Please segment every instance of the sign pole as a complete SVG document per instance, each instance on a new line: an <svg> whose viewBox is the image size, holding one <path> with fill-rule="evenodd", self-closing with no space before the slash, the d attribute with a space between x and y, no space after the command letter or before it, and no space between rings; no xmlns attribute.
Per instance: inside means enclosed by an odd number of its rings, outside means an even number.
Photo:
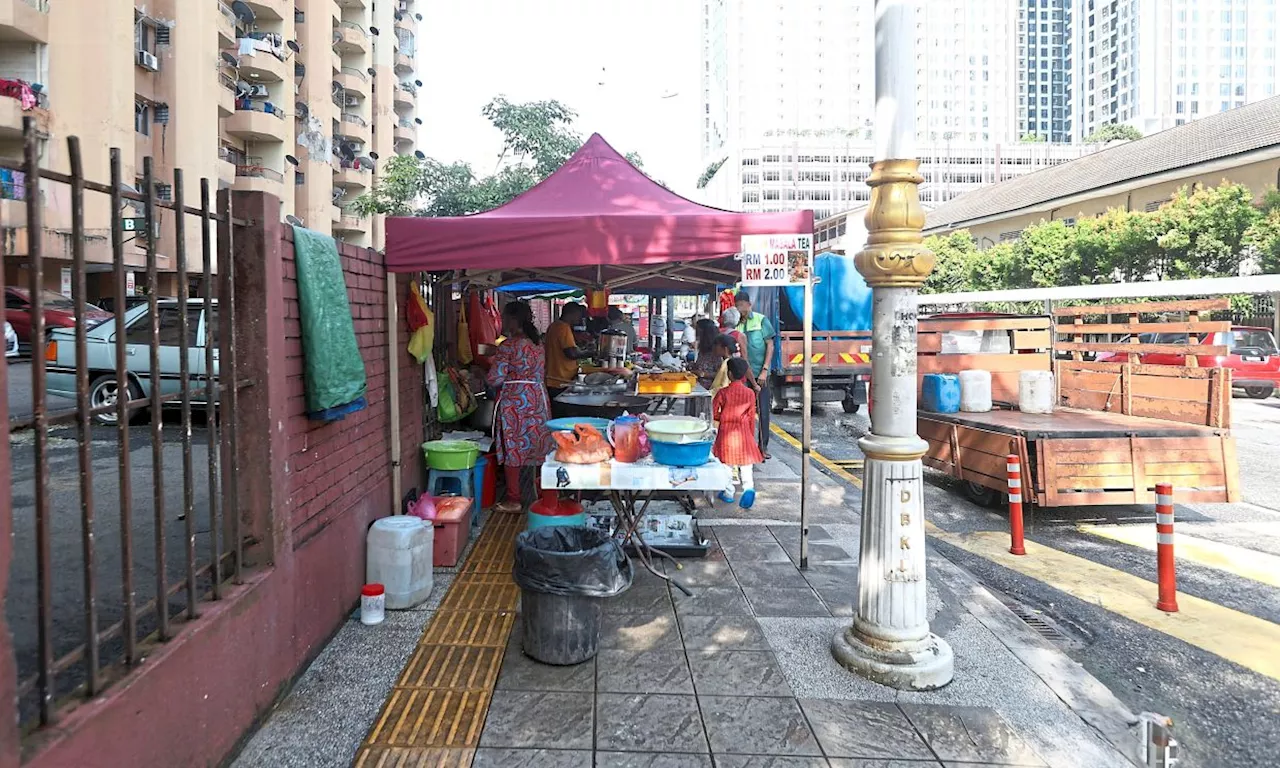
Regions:
<svg viewBox="0 0 1280 768"><path fill-rule="evenodd" d="M800 549L799 566L801 570L808 570L808 555L809 533L807 511L811 449L812 375L813 339L813 265L811 256L808 279L804 282L803 342L803 379L802 388L803 408L801 448L800 527Z"/></svg>

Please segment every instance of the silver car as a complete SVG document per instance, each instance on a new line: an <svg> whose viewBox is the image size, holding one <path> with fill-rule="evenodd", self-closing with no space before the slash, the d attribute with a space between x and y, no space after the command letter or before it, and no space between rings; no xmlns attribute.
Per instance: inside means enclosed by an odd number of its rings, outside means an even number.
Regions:
<svg viewBox="0 0 1280 768"><path fill-rule="evenodd" d="M16 332L11 323L5 321L5 358L13 358L19 356L19 340Z"/></svg>
<svg viewBox="0 0 1280 768"><path fill-rule="evenodd" d="M90 380L89 399L92 408L116 404L122 390L116 376L117 320L113 317L87 331L87 362ZM144 304L129 309L125 316L123 341L126 347L128 397L132 400L150 396L150 345L152 329L148 306ZM161 396L179 393L181 389L180 360L180 313L177 299L162 299L157 302L160 346L159 351ZM75 329L54 329L48 336L46 389L49 394L75 398ZM212 300L207 313L204 299L189 299L188 303L189 351L188 363L192 390L202 387L206 364L204 344L206 322L211 324L213 344L217 344L217 303ZM117 423L117 412L110 410L93 416L98 424L113 425ZM192 403L203 404L203 393L192 395ZM175 400L165 404L170 407L180 407L180 400ZM215 369L213 373L217 376L217 349L214 349Z"/></svg>

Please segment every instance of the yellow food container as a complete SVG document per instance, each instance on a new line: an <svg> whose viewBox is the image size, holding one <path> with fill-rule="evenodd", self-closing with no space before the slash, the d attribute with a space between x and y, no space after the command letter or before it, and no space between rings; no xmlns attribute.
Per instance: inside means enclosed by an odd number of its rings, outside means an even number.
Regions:
<svg viewBox="0 0 1280 768"><path fill-rule="evenodd" d="M637 387L637 394L691 394L697 382L695 375L683 373L665 373L663 374L646 374L638 376Z"/></svg>

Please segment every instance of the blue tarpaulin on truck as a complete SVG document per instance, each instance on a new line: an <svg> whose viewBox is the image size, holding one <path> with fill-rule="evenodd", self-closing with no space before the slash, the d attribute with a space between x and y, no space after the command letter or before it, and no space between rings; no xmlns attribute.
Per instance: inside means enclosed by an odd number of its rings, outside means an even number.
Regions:
<svg viewBox="0 0 1280 768"><path fill-rule="evenodd" d="M853 257L830 253L815 255L814 273L819 279L814 288L813 328L815 332L827 331L867 330L871 329L872 303L872 291L855 267ZM804 292L802 286L784 288L786 300L779 310L780 325L800 331L804 309Z"/></svg>

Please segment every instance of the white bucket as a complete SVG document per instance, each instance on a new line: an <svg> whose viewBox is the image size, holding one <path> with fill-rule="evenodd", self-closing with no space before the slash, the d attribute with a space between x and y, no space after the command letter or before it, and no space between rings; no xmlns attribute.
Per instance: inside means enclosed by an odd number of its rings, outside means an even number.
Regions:
<svg viewBox="0 0 1280 768"><path fill-rule="evenodd" d="M1019 406L1020 410L1027 413L1048 414L1053 412L1056 397L1053 374L1048 371L1022 371L1019 377Z"/></svg>
<svg viewBox="0 0 1280 768"><path fill-rule="evenodd" d="M430 596L433 585L433 527L418 517L399 515L376 520L370 528L367 538L367 551L366 582L382 584L385 588L385 608L390 609L407 609L422 603Z"/></svg>
<svg viewBox="0 0 1280 768"><path fill-rule="evenodd" d="M990 372L985 370L968 370L959 372L959 379L961 392L960 401L960 411L965 412L983 413L991 411L993 406L992 399L992 377Z"/></svg>

